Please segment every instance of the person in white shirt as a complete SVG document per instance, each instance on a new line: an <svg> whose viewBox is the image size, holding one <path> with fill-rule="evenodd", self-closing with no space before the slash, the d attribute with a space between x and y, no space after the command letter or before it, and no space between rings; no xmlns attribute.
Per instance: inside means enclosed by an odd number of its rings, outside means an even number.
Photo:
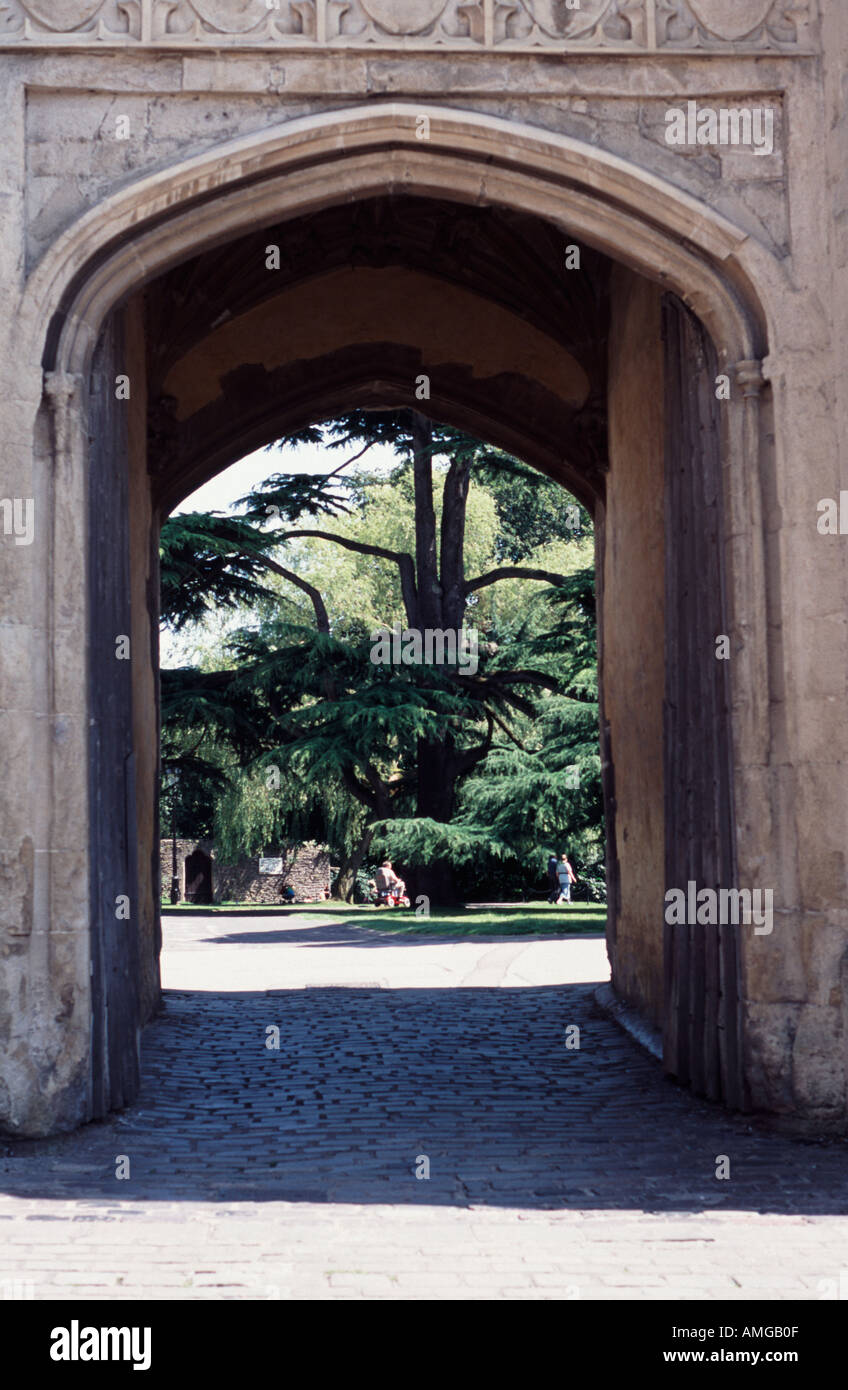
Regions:
<svg viewBox="0 0 848 1390"><path fill-rule="evenodd" d="M557 904L563 902L571 903L571 885L576 882L576 876L566 854L563 853L557 866L557 877L559 885L559 895L556 900Z"/></svg>

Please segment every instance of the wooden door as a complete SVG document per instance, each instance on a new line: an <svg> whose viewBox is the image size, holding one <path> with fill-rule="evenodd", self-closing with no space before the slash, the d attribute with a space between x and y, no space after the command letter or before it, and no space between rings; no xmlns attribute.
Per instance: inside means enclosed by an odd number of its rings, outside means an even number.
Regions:
<svg viewBox="0 0 848 1390"><path fill-rule="evenodd" d="M92 1118L98 1118L129 1103L138 1091L140 1034L138 892L135 769L132 741L132 657L124 642L130 633L129 537L126 406L115 398L115 375L123 369L121 314L111 317L94 354L89 398L88 578L89 584L90 669L89 786L91 826L90 870L92 1029L90 1088Z"/></svg>
<svg viewBox="0 0 848 1390"><path fill-rule="evenodd" d="M663 302L666 420L665 462L666 606L664 741L666 888L732 888L736 880L729 675L729 661L717 658L717 638L728 632L723 551L721 405L716 396L717 356L701 323L672 295ZM671 925L664 921L664 969L665 989L664 1068L696 1092L738 1108L745 1108L740 1045L739 926Z"/></svg>
<svg viewBox="0 0 848 1390"><path fill-rule="evenodd" d="M201 904L212 904L212 868L210 856L198 847L185 859L185 901Z"/></svg>

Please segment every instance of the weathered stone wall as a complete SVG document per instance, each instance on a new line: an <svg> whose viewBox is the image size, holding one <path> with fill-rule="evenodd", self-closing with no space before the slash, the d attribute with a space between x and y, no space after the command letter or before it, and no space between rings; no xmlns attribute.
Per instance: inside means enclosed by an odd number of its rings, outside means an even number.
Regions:
<svg viewBox="0 0 848 1390"><path fill-rule="evenodd" d="M848 487L848 376L845 371L848 319L848 181L844 76L848 46L848 8L840 3L823 4L822 63L796 74L787 134L785 195L791 211L791 282L775 301L764 406L761 493L766 542L766 590L759 620L766 634L771 710L756 760L737 748L737 834L741 880L774 888L774 931L769 935L744 934L746 1068L754 1104L810 1131L845 1130L848 1107L848 868L845 863L848 835L848 538L818 533L818 504Z"/></svg>
<svg viewBox="0 0 848 1390"><path fill-rule="evenodd" d="M484 59L453 56L448 75L442 62L430 56L317 55L285 61L285 86L279 91L281 63L258 54L249 61L164 57L152 61L140 55L71 55L41 62L39 75L54 89L31 91L26 100L27 174L27 261L32 269L58 234L86 209L136 179L213 148L221 142L320 111L338 111L361 99L416 98L496 117L508 117L596 145L668 180L724 215L780 257L789 251L784 150L788 134L782 89L786 71L767 58L757 64L724 58L720 74L705 60L643 72L639 92L633 91L632 66L582 58L579 85L571 68L528 55ZM672 147L666 141L666 112L693 91L709 93L717 88L735 108L771 107L775 112L774 151L766 156L732 148ZM509 102L491 92L510 92Z"/></svg>
<svg viewBox="0 0 848 1390"><path fill-rule="evenodd" d="M73 679L74 654L85 649L87 599L84 542L87 499L83 478L76 476L70 489L71 513L66 519L75 554L57 562L50 516L55 416L48 405L38 406L41 385L30 381L30 398L13 369L18 360L13 343L6 336L0 368L11 387L11 413L5 419L6 448L0 455L0 496L32 500L33 542L19 545L5 533L0 541L0 1130L14 1134L41 1134L75 1127L89 1117L89 1083L91 1064L91 925L89 869L88 692L85 680ZM53 630L53 652L44 641L53 584L60 583L67 601ZM0 275L0 290L5 308L0 335L14 323L15 278ZM51 712L47 692L51 669L57 672L59 712ZM21 248L11 224L0 252ZM68 464L59 464L59 475L67 480Z"/></svg>
<svg viewBox="0 0 848 1390"><path fill-rule="evenodd" d="M178 881L179 901L185 901L186 881L185 860L198 848L208 855L212 861L212 880L214 885L215 864L214 859L214 846L212 840L177 838L176 845L176 876ZM159 899L163 902L170 902L174 843L172 838L162 838L159 843Z"/></svg>
<svg viewBox="0 0 848 1390"><path fill-rule="evenodd" d="M234 864L222 863L211 840L177 839L177 872L181 902L185 898L186 884L185 861L197 848L209 855L212 862L212 881L214 902L278 904L284 900L282 890L288 883L294 890L297 901L303 902L320 900L330 883L330 857L328 851L314 842L305 842L300 845L279 847L268 851L266 858L281 857L284 861L282 874L266 874L259 871L259 857L245 858ZM163 838L160 843L161 877L161 898L167 902L170 892L173 852L173 840Z"/></svg>
<svg viewBox="0 0 848 1390"><path fill-rule="evenodd" d="M282 846L268 853L267 858L283 857L284 871L279 875L260 874L259 869L259 858L252 858L231 866L217 862L215 873L216 882L215 895L217 901L277 904L283 901L283 887L289 883L294 890L296 900L302 902L320 900L329 886L330 874L330 856L326 849L313 842L306 842L299 846Z"/></svg>

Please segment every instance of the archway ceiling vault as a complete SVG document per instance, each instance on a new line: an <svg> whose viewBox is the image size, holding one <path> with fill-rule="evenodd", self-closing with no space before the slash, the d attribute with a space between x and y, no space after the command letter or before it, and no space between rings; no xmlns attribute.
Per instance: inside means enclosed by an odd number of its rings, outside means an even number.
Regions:
<svg viewBox="0 0 848 1390"><path fill-rule="evenodd" d="M184 262L149 285L145 293L151 414L150 465L159 502L165 508L241 454L274 436L353 405L417 404L411 392L417 373L433 367L432 401L418 407L520 454L589 501L603 491L609 259L583 245L580 271L566 269L567 238L546 222L521 213L403 195L346 203L248 235ZM500 370L493 376L462 368L462 352L443 354L441 363L424 362L395 323L391 334L375 309L373 342L346 340L343 321L330 352L270 370L242 351L222 373L221 399L201 402L191 419L168 391L205 357L225 361L228 324L261 322L270 300L303 299L305 287L327 306L326 285L354 271L409 272L410 283L429 284L430 316L437 314L440 298L479 304L479 321L517 345L535 341L538 363L541 343L548 358L542 371ZM552 388L551 374L568 372L584 381L579 391ZM267 269L265 248L280 247L280 270Z"/></svg>

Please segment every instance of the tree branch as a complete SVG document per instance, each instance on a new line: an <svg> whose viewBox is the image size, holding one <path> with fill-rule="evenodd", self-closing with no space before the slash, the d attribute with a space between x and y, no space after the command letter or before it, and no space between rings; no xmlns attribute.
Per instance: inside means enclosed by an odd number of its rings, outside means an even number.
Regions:
<svg viewBox="0 0 848 1390"><path fill-rule="evenodd" d="M530 684L554 690L559 686L559 680L543 672L531 669L516 669L511 671L495 671L488 674L478 683L485 693L487 687L494 687L518 684Z"/></svg>
<svg viewBox="0 0 848 1390"><path fill-rule="evenodd" d="M417 607L417 595L415 583L415 568L412 556L404 552L396 552L385 548L318 530L300 530L280 533L279 539L284 540L296 538L317 538L332 541L346 548L360 553L373 555L393 561L399 566L402 593L410 626L415 626L415 615Z"/></svg>
<svg viewBox="0 0 848 1390"><path fill-rule="evenodd" d="M494 730L494 717L488 709L485 713L488 727L486 735L482 742L456 755L455 762L458 769L458 775L463 775L488 755L491 748Z"/></svg>
<svg viewBox="0 0 848 1390"><path fill-rule="evenodd" d="M336 476L351 464L363 456L368 450L372 448L377 441L373 440L365 444L363 448L350 458L329 473L324 480L326 482Z"/></svg>
<svg viewBox="0 0 848 1390"><path fill-rule="evenodd" d="M346 768L341 771L342 780L347 790L369 810L375 812L377 808L377 798L370 788L364 786L356 776L352 768Z"/></svg>
<svg viewBox="0 0 848 1390"><path fill-rule="evenodd" d="M512 731L506 723L496 714L492 713L492 719L518 749L522 751L527 751L524 745L516 735Z"/></svg>
<svg viewBox="0 0 848 1390"><path fill-rule="evenodd" d="M319 591L300 576L267 557L262 557L261 563L270 570L297 586L309 596L313 604L317 630L329 635L330 627L328 614L322 596Z"/></svg>
<svg viewBox="0 0 848 1390"><path fill-rule="evenodd" d="M503 579L512 578L538 580L556 586L562 586L567 582L565 576L543 570L520 567L503 567L466 582L465 587L466 594L484 587Z"/></svg>

